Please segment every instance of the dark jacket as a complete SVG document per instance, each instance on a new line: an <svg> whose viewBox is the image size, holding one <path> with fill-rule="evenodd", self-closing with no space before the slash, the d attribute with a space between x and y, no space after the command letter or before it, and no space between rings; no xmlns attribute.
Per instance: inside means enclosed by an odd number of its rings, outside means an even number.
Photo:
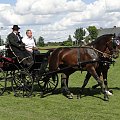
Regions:
<svg viewBox="0 0 120 120"><path fill-rule="evenodd" d="M24 59L27 59L31 57L31 54L25 49L25 45L22 41L20 37L16 35L15 35L13 32L9 34L7 38L8 42L8 44L11 48L15 56L18 58L19 62L22 62L23 60L27 61Z"/></svg>

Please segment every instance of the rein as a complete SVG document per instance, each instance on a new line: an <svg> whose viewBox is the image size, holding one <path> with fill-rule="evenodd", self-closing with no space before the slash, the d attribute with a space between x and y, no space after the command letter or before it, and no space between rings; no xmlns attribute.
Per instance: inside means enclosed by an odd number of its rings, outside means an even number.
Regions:
<svg viewBox="0 0 120 120"><path fill-rule="evenodd" d="M99 53L103 54L104 57L111 57L113 56L107 53L102 52L99 50L93 47L89 46L82 46L80 47L68 47L71 48L89 48L94 50L98 52ZM38 50L49 50L53 51L57 48L38 48ZM78 60L80 60L80 55L78 55ZM78 53L80 53L80 50L78 50ZM66 48L67 48L67 47L66 46Z"/></svg>
<svg viewBox="0 0 120 120"><path fill-rule="evenodd" d="M34 47L30 49L35 50L37 49L40 50L49 50L53 51L57 48L42 48ZM28 48L30 47L25 47Z"/></svg>
<svg viewBox="0 0 120 120"><path fill-rule="evenodd" d="M110 54L102 52L99 50L93 47L89 46L83 46L80 48L89 48L94 50L98 52L99 53L103 54L104 57L108 57L106 56L111 57L112 57Z"/></svg>

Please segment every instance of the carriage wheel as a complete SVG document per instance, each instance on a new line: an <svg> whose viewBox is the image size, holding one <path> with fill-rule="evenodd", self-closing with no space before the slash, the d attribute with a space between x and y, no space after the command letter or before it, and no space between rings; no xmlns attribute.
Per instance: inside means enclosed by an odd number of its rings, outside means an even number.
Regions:
<svg viewBox="0 0 120 120"><path fill-rule="evenodd" d="M18 97L28 97L32 95L33 89L33 80L29 73L24 71L19 71L15 73L14 76L14 77L12 81L12 88L14 92L14 95Z"/></svg>
<svg viewBox="0 0 120 120"><path fill-rule="evenodd" d="M1 96L4 92L6 87L6 80L4 71L0 68L0 94Z"/></svg>
<svg viewBox="0 0 120 120"><path fill-rule="evenodd" d="M45 76L40 77L42 78L38 80L38 84L41 90L46 93L53 92L56 88L58 84L58 75L56 74L53 75Z"/></svg>

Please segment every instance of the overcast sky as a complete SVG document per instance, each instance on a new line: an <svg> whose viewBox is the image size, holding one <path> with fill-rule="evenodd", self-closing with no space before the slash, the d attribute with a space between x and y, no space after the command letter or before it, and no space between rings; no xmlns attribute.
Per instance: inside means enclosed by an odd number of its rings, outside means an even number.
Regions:
<svg viewBox="0 0 120 120"><path fill-rule="evenodd" d="M103 28L116 26L120 27L120 0L0 0L0 33L4 38L10 31L11 33L11 28L13 24L18 24L21 28L20 30L22 35L24 36L26 28L27 29L32 29L33 33L35 37L42 36L43 36L46 42L49 41L62 41L67 39L69 34L73 35L76 28L83 27L85 28L89 26L94 25L98 28L103 27Z"/></svg>

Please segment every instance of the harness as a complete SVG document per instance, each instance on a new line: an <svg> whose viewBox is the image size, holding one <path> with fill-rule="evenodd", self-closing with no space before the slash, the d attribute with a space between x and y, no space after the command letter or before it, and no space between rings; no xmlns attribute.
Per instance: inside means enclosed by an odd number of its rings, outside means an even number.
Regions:
<svg viewBox="0 0 120 120"><path fill-rule="evenodd" d="M81 62L80 58L81 60L80 52L80 48L82 47L78 47L77 50L78 57L77 62L79 68L82 69Z"/></svg>
<svg viewBox="0 0 120 120"><path fill-rule="evenodd" d="M84 46L80 47L77 47L77 62L78 68L82 70L82 65L85 64L98 62L97 58L97 54L95 53L93 48L89 47L85 47ZM86 51L93 59L89 61L81 61L81 56L80 51L81 49L79 48L86 48Z"/></svg>
<svg viewBox="0 0 120 120"><path fill-rule="evenodd" d="M92 51L89 51L89 49L91 49L103 55L103 57L107 58L105 57L112 58L112 56L110 54L102 52L98 50L93 47L87 46L83 46L81 47L77 47L77 65L80 70L82 70L82 64L86 64L90 63L101 62L99 61L94 58L93 59L92 61L87 61L81 62L81 59L80 48L88 48L89 53L90 52L91 52L90 55L92 54ZM110 63L108 64L114 63L114 61L110 62L112 61L103 61L105 62L101 61L103 63Z"/></svg>

